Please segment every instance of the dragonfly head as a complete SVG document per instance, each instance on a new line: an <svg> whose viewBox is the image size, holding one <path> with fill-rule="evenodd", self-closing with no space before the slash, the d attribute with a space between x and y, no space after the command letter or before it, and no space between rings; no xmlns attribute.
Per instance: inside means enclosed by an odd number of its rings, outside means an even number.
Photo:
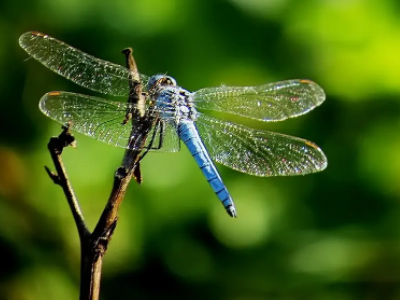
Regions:
<svg viewBox="0 0 400 300"><path fill-rule="evenodd" d="M147 89L150 90L155 87L158 86L177 86L176 81L173 77L159 74L160 75L155 75L150 78L147 85Z"/></svg>

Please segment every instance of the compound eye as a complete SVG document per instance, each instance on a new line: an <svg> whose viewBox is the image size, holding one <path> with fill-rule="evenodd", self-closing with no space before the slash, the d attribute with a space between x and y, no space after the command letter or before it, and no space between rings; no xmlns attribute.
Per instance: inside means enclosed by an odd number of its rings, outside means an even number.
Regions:
<svg viewBox="0 0 400 300"><path fill-rule="evenodd" d="M167 85L176 86L176 82L175 79L170 76L165 76L165 83L163 84Z"/></svg>
<svg viewBox="0 0 400 300"><path fill-rule="evenodd" d="M155 75L153 76L152 76L148 82L147 87L148 91L149 90L153 88L158 84L161 82L159 81L165 77L162 75Z"/></svg>
<svg viewBox="0 0 400 300"><path fill-rule="evenodd" d="M149 81L147 86L149 90L157 86L176 86L176 82L175 79L169 76L160 75L156 75L152 77L151 78Z"/></svg>

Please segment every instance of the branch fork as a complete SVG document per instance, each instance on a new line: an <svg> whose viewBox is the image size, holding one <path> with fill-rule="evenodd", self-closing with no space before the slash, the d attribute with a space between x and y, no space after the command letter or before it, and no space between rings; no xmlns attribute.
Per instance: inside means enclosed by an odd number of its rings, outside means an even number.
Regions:
<svg viewBox="0 0 400 300"><path fill-rule="evenodd" d="M50 138L47 146L55 167L55 172L51 171L47 166L45 169L51 180L62 188L73 215L79 236L81 248L81 265L80 300L98 300L100 292L100 283L102 267L102 261L114 232L118 221L118 212L127 190L128 185L133 177L140 184L142 181L139 162L141 158L142 149L129 149L129 145L127 140L128 149L126 150L120 167L118 167L114 175L114 183L109 198L105 207L93 232L90 232L87 226L77 198L74 192L63 163L61 157L64 148L69 146L76 147L76 141L70 130L73 125L69 123L62 126L62 133L57 137ZM132 54L132 49L128 48L123 51L125 55L127 67L130 72L129 79L130 94L128 99L128 103L132 103L132 109L127 112L125 120L121 126L132 126L132 132L131 136L136 138L129 142L138 145L144 145L148 134L151 128L151 118L146 118L145 103L145 98L142 92L142 86ZM132 125L128 124L130 121Z"/></svg>

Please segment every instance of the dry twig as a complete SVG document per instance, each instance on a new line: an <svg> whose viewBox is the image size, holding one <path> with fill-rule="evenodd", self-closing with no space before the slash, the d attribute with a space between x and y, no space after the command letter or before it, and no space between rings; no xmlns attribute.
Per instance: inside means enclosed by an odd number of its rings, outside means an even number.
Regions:
<svg viewBox="0 0 400 300"><path fill-rule="evenodd" d="M127 142L128 148L125 152L121 165L116 171L114 177L114 182L111 193L101 216L93 232L90 232L86 224L77 199L74 192L61 159L61 155L64 148L70 145L74 145L74 138L70 132L71 124L65 125L61 134L57 137L52 137L47 146L56 169L56 173L52 172L46 166L46 170L52 181L62 187L73 215L78 230L81 247L81 269L80 300L99 300L100 284L103 258L118 221L118 212L125 195L130 182L133 176L139 184L142 181L139 162L142 149L144 147L146 139L152 125L151 118L145 114L145 98L142 93L142 84L139 79L135 62L132 55L132 49L129 48L123 51L126 57L127 68L131 71L129 77L130 95L128 101L131 105L132 109L128 110L123 126L130 126L127 122L131 121L132 125L131 139Z"/></svg>

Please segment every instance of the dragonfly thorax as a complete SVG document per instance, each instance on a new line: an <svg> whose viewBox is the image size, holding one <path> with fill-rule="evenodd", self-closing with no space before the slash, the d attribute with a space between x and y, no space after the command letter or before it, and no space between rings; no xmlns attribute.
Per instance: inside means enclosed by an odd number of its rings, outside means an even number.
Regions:
<svg viewBox="0 0 400 300"><path fill-rule="evenodd" d="M195 121L197 118L197 112L194 107L191 93L177 86L175 81L172 77L160 75L154 75L149 81L149 100L155 107L156 111L160 112L162 119L169 119L173 118L177 124L182 120L191 120Z"/></svg>

